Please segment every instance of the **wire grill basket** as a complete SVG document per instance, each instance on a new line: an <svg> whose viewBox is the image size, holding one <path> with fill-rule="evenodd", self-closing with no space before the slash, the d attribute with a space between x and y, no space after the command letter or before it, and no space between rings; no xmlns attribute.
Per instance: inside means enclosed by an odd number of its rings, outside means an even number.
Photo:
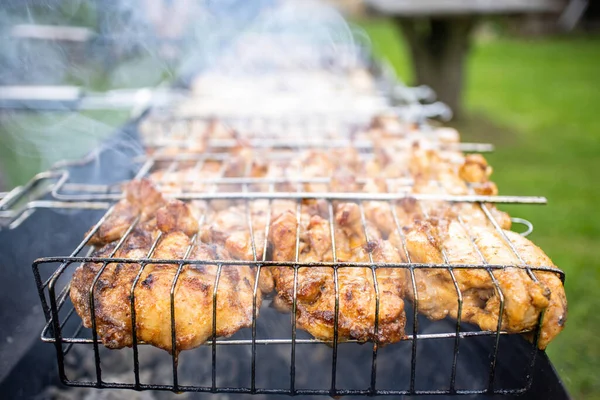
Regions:
<svg viewBox="0 0 600 400"><path fill-rule="evenodd" d="M134 228L136 220L109 257L92 257L92 249L85 244L114 209L110 208L69 257L55 257L39 259L34 263L34 272L47 320L41 339L56 346L61 379L67 385L109 388L154 389L159 390L241 393L318 394L334 396L347 395L521 393L529 388L536 357L538 329L528 333L534 337L533 344L524 346L530 349L522 384L513 388L499 387L495 383L499 364L506 365L499 350L504 337L515 336L501 330L501 317L496 331L481 331L461 322L462 296L453 272L460 269L475 268L488 272L500 299L498 315L502 316L504 298L492 271L508 267L483 263L476 265L399 263L395 264L371 262L361 263L337 262L334 248L333 262L268 261L265 249L263 258L252 261L223 260L219 261L170 260L147 258L133 261L140 269L131 290L130 303L134 342L131 352L132 378L129 382L114 382L107 378L101 361L105 351L97 335L94 321L91 329L84 328L69 298L69 279L76 266L86 262L102 263L102 267L94 282L98 281L103 270L111 263L132 263L132 260L117 258L113 256ZM145 382L140 374L140 355L145 347L135 336L135 289L144 268L152 264L166 264L178 268L171 289L171 333L174 349L176 337L174 291L180 272L188 265L215 264L219 267L214 286L213 305L218 301L219 276L223 268L251 266L258 276L267 268L288 267L294 272L294 298L291 321L285 316L273 317L272 309L261 310L261 316L253 319L251 327L230 338L217 338L215 322L213 322L213 336L201 347L209 349L202 362L202 372L194 383L182 382L181 369L185 367L185 352L171 355L170 383ZM340 349L353 344L338 342L337 322L339 313L338 272L344 268L369 268L374 275L377 269L398 268L407 270L411 279L408 285L414 293L414 308L407 304L407 336L400 344L381 347L377 342L370 345L370 371L364 371L366 388L357 388L343 371L345 366L340 360ZM299 269L316 267L332 268L336 286L334 340L324 343L307 335L296 327L296 291ZM187 200L204 200L209 204L213 201L227 199L245 204L249 233L255 234L249 210L257 199L267 200L269 204L280 199L294 199L300 212L303 199L312 198L327 202L332 227L334 202L342 200L359 204L363 217L363 229L367 236L363 205L370 201L387 202L399 232L403 232L394 211L396 202L414 195L409 193L390 194L282 192L269 191L253 192L249 190L250 185L258 183L236 178L243 189L237 192L181 193L175 196ZM414 271L429 268L444 269L450 273L457 291L459 318L453 325L446 323L441 331L422 329L437 324L425 320L417 314L419 297ZM485 202L540 202L539 198L487 196L431 196L424 199L475 202L522 263L516 267L525 269L534 281L538 271L552 271L564 276L560 271L552 267L534 267L527 265L492 216ZM438 385L419 386L419 365L431 362L419 357L420 350L433 347L447 348L445 356L448 361L445 383ZM86 380L74 380L67 376L64 360L74 346L85 346L92 349L95 373ZM486 376L475 382L466 382L461 376L460 351L473 345L480 346L487 362L483 369ZM386 388L378 387L378 377L388 369L381 360L389 348L406 361L405 382ZM300 357L308 353L331 359L318 380L299 378ZM282 363L282 358L286 363L288 385L279 388L272 382L262 386L261 364ZM235 382L227 378L227 373L219 369L220 354L229 352L236 348L237 363L245 365L244 373L247 377ZM379 321L379 295L376 287L376 321ZM254 309L252 315L256 316L257 282L254 287ZM213 188L232 181L211 180ZM93 287L88 296L92 311L94 299ZM105 194L109 200L119 198L121 193ZM274 349L271 354L265 358L264 349ZM322 382L320 387L310 386L310 382ZM216 322L216 308L212 307L213 319ZM259 182L272 187L274 182ZM461 220L465 229L469 230L468 224ZM156 247L160 240L160 235L152 247ZM251 235L253 248L257 244Z"/></svg>
<svg viewBox="0 0 600 400"><path fill-rule="evenodd" d="M40 174L26 187L4 195L0 202L0 217L8 218L14 227L37 208L61 208L82 209L97 213L99 221L68 257L49 257L36 260L33 269L47 323L40 337L56 347L60 377L65 385L78 386L200 392L267 394L356 395L476 394L481 393L514 394L523 393L531 386L542 312L536 328L526 332L532 343L501 330L505 299L493 272L509 266L489 264L483 256L479 264L453 264L446 260L439 264L422 264L411 262L406 247L402 249L409 263L338 262L333 245L332 262L272 261L267 256L267 239L262 252L258 252L250 209L260 202L269 204L268 218L273 203L282 200L295 202L298 220L305 200L310 199L323 202L329 211L329 225L334 226L333 210L337 202L353 202L360 207L365 242L370 243L363 208L372 201L385 204L400 236L404 234L395 211L398 204L409 199L422 203L441 201L452 203L473 203L482 213L520 262L509 267L524 269L533 281L541 271L557 273L564 281L564 274L556 268L528 265L494 218L490 209L490 203L544 204L546 199L539 197L477 195L473 186L463 195L414 193L411 177L388 179L386 185L395 189L380 193L366 193L359 190L370 177L357 177L358 192L305 191L304 186L312 184L330 188L333 177L328 175L307 177L302 174L253 178L246 167L228 176L228 168L236 162L233 152L240 142L254 151L253 159L275 161L297 156L310 149L355 148L363 161L372 158L376 147L371 138L361 136L358 122L334 119L274 121L240 119L227 122L239 133L219 138L208 137L203 133L214 121L201 118L178 119L168 116L146 138L148 152L137 156L130 164L129 178L150 177L167 196L189 202L204 202L206 214L215 202L230 201L244 208L254 256L250 261L229 260L205 261L188 259L170 260L152 258L152 251L162 240L159 234L146 258L133 260L114 256L139 221L134 221L108 257L96 257L87 242L114 210L114 203L123 197L119 180L109 184L92 184L74 177L66 164L48 173ZM135 292L144 268L152 264L171 265L176 271L170 293L170 326L172 349L176 349L175 289L181 272L190 265L217 264L212 303L218 302L220 276L224 268L251 268L256 274L251 326L228 338L218 338L216 332L216 308L212 306L212 337L199 348L169 355L137 339L136 324ZM404 302L407 318L406 335L399 343L384 346L380 343L360 344L353 340L340 342L338 329L339 307L338 274L344 268L367 268L374 276L375 308L375 332L378 328L380 303L376 274L377 270L395 268L407 271L413 302ZM98 337L94 315L94 290L103 271L112 263L127 263L139 269L129 295L133 344L131 349L107 350ZM298 272L304 268L329 268L335 285L334 340L322 342L296 327ZM478 269L488 274L498 297L498 323L495 330L483 331L462 321L463 298L454 272L462 269ZM457 297L458 320L430 321L418 314L419 292L414 272L429 269L445 270L451 276ZM294 286L291 316L277 313L265 303L257 304L258 277L265 270L283 267L293 272ZM69 296L71 276L78 265L94 262L102 265L88 295L92 317L92 329L85 328ZM438 141L435 131L422 128L420 136L436 149L452 151L491 151L491 145ZM126 379L114 379L114 362L102 362L114 353L125 354L130 373ZM29 203L19 211L8 209L37 186L43 186L46 197ZM162 379L148 378L144 371L148 362L169 370ZM519 359L508 359L502 346L518 347ZM469 222L458 218L459 222L477 248ZM393 144L400 149L410 148L412 142L399 137ZM513 217L513 222L525 225L526 236L534 228L528 221ZM86 360L91 373L78 372L78 363ZM467 365L477 365L478 377L465 373ZM498 376L517 376L508 388ZM182 139L177 130L200 132ZM344 134L327 133L315 139L308 132L344 132ZM82 166L95 164L96 155L78 164ZM216 166L211 174L200 174L208 164ZM283 136L294 125L296 136ZM267 221L263 237L270 236Z"/></svg>

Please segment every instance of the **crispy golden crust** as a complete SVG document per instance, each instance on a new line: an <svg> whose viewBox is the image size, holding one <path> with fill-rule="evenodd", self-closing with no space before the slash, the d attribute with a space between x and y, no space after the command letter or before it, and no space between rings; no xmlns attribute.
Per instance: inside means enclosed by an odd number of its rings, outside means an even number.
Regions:
<svg viewBox="0 0 600 400"><path fill-rule="evenodd" d="M145 179L128 182L124 187L124 191L125 197L115 205L113 211L100 226L88 242L88 244L99 247L120 239L135 220L139 217L142 223L154 218L155 212L166 203L161 193L156 190L150 181Z"/></svg>
<svg viewBox="0 0 600 400"><path fill-rule="evenodd" d="M405 316L403 299L404 279L402 270L383 268L376 271L379 296L378 330L375 332L376 304L377 296L372 268L342 267L338 269L336 290L333 268L327 267L307 267L298 269L296 295L296 320L299 328L306 330L318 339L329 341L334 339L336 292L339 303L338 324L338 341L354 340L363 341L374 341L383 344L397 342L404 337ZM375 262L400 262L398 251L388 241L380 240L367 243L363 233L360 237L349 234L354 220L352 211L341 209L347 204L342 204L337 215L334 233L337 261L369 262L369 252ZM299 262L333 261L331 228L327 220L318 215L302 216L306 226L301 228L302 232L298 252ZM270 240L273 250L273 259L277 261L295 261L297 223L296 214L290 210L276 217L271 224ZM283 311L291 311L294 299L294 271L292 267L278 267L273 269L276 291L275 306Z"/></svg>
<svg viewBox="0 0 600 400"><path fill-rule="evenodd" d="M85 327L92 328L92 318L89 298L93 282L99 276L93 290L94 309L97 333L102 342L109 348L119 348L133 345L131 298L133 285L139 273L139 278L133 292L136 320L137 339L146 342L170 352L194 348L213 336L213 297L216 292L216 336L230 336L242 328L251 326L254 298L255 271L247 266L222 266L220 272L217 264L186 265L182 267L174 289L174 299L171 303L171 291L180 264L148 264L143 267L133 261L148 257L158 259L215 261L232 258L224 248L198 241L195 245L190 238L198 232L197 219L186 204L175 200L165 204L156 211L156 219L137 226L125 239L115 254L116 242L109 243L93 254L98 257L112 257L131 259L132 263L110 263L102 270L103 263L85 263L76 269L72 280L70 294L76 311L81 317ZM175 349L172 342L171 309L174 305L175 327ZM257 314L262 298L261 290L256 291L256 309ZM159 233L159 228L161 233L158 243L151 253L152 245ZM215 291L218 276L218 285Z"/></svg>
<svg viewBox="0 0 600 400"><path fill-rule="evenodd" d="M177 201L167 202L147 180L126 184L126 195L89 241L100 248L96 255L109 256L134 220L140 221L115 256L136 259L146 257L159 233L163 236L151 257L180 259L185 256L211 261L222 259L312 262L335 261L350 262L406 263L405 243L410 261L428 263L517 265L519 261L478 204L406 200L396 203L363 201L364 220L357 204L334 201L330 227L329 205L325 200L303 199L299 216L296 201L255 201L239 204L224 200L195 203L199 210ZM300 154L290 151L290 159L266 161L240 138L228 161L207 160L201 167L183 162L176 171L159 170L150 174L166 193L217 191L219 187L194 177L298 177L314 180L303 184L290 182L273 187L263 183L246 186L250 190L333 192L387 192L406 191L415 193L464 195L473 193L492 196L499 192L489 179L492 169L481 155L467 155L447 149L432 150L414 131L391 134L381 120L371 133L382 135L373 148L373 158L367 161L354 149L309 150ZM258 284L257 307L263 293L275 290L274 306L289 313L296 298L298 327L323 340L332 341L335 322L335 300L339 300L338 339L389 343L401 340L405 333L404 296L414 301L417 296L405 284L411 281L406 269L390 268L372 268L341 267L337 269L337 290L332 267L299 267L295 284L293 267L262 268ZM492 272L505 299L501 328L510 332L533 329L542 310L546 309L539 344L542 349L562 330L566 317L566 300L560 279L552 272L537 272L539 283L532 280L522 268L510 267ZM176 351L199 345L212 335L212 296L217 267L213 264L183 267L175 291ZM134 263L108 264L94 290L98 334L108 347L131 346L131 307L129 301L131 286L141 267ZM171 352L170 290L178 265L148 265L142 272L135 290L138 338ZM251 324L255 270L247 266L223 267L221 271L217 300L217 336L227 336ZM485 269L453 269L463 301L461 320L478 324L483 330L497 329L501 298L491 276ZM451 276L447 269L415 269L419 311L432 319L458 316L458 295ZM89 289L102 264L86 264L76 270L71 290L73 301L86 326L90 326ZM506 231L525 261L533 266L553 264L541 250L523 237ZM511 217L490 204L487 209L502 229L510 229ZM376 293L379 297L379 319L375 330ZM198 232L197 245L190 250L191 238ZM198 214L205 214L204 226L198 227ZM330 177L329 181L312 179Z"/></svg>
<svg viewBox="0 0 600 400"><path fill-rule="evenodd" d="M549 342L561 332L567 319L567 303L566 296L562 282L558 274L552 272L540 271L534 271L536 278L550 290L549 304L545 312L543 320L538 344L541 349L545 349ZM530 241L519 234L511 231L505 231L505 233L515 246L517 250L527 264L533 267L555 267L551 259L538 247Z"/></svg>
<svg viewBox="0 0 600 400"><path fill-rule="evenodd" d="M519 265L518 258L496 230L488 226L471 226L468 231L457 221L451 221L445 226L432 226L425 222L410 231L406 236L407 248L412 262L439 264L443 263L480 265L485 262L494 265ZM566 314L566 304L563 289L559 279L553 273L539 273L539 282L534 281L523 268L509 267L491 270L504 298L504 306L500 329L515 333L535 329L540 313L548 307L548 315L543 325L539 347L543 349L547 344L562 328ZM497 330L500 307L500 296L490 274L486 270L455 268L453 272L463 299L462 320L476 324L485 330ZM445 269L417 269L415 273L419 311L435 320L449 316L458 318L458 295L449 271ZM532 248L531 242L512 232L506 231L517 247L517 251L532 265L552 265L550 260L540 251ZM416 296L409 290L408 295L414 301Z"/></svg>
<svg viewBox="0 0 600 400"><path fill-rule="evenodd" d="M212 324L213 294L218 267L213 264L203 265L187 265L181 270L174 293L176 340L176 351L189 349L198 346L212 336ZM94 289L96 326L99 337L108 348L119 348L132 345L130 293L134 280L140 270L140 265L135 263L112 263L105 268ZM171 309L170 292L178 268L178 264L148 264L141 274L135 290L136 330L138 339L168 351L172 352L171 329ZM253 301L254 275L248 266L223 266L219 278L217 294L217 315L216 336L229 336L242 328L251 326ZM71 298L86 327L91 327L91 318L88 297L93 280L100 270L102 263L86 263L75 271L71 287ZM189 238L181 232L172 232L164 235L156 249L155 258L181 259L189 244ZM215 260L219 258L215 247L200 243L193 251L190 258L196 260ZM135 259L145 257L151 241L145 241L144 249L136 249L130 246L128 252L118 253L119 257ZM109 245L94 256L106 256L114 245ZM257 314L261 301L261 291L257 292Z"/></svg>

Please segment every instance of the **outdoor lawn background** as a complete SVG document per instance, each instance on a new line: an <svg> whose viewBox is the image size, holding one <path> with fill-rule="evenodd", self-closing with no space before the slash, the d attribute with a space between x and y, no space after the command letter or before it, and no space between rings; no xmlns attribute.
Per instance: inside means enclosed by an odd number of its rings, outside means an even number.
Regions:
<svg viewBox="0 0 600 400"><path fill-rule="evenodd" d="M558 266L565 271L569 311L566 328L546 350L574 399L595 399L600 397L600 209L600 37L541 38L537 39L507 38L487 33L477 35L468 65L465 96L467 116L455 125L461 132L463 141L490 142L496 144L496 152L485 156L494 168L493 177L503 195L540 195L548 197L548 205L500 207L513 215L526 218L534 223L535 231L528 237L544 249ZM370 36L376 53L390 61L399 75L410 82L412 76L405 47L399 32L390 20L371 20L358 22Z"/></svg>

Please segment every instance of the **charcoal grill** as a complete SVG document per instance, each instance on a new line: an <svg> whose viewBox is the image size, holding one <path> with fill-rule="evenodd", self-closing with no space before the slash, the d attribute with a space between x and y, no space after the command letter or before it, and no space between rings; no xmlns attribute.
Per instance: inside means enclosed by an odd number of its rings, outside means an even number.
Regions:
<svg viewBox="0 0 600 400"><path fill-rule="evenodd" d="M214 141L203 154L165 155L159 150L189 144L172 137L173 130L161 125L165 133L154 146L153 154L132 156L131 168L99 183L86 183L87 175L80 170L92 168L95 161L108 155L99 154L74 166L66 164L50 172L38 175L30 184L2 200L3 214L15 228L39 208L73 208L95 213L107 211L68 257L47 257L36 260L33 269L46 321L41 337L43 342L55 344L61 382L70 386L223 393L310 395L473 395L477 394L514 395L528 392L537 383L534 378L545 368L552 372L544 353L537 350L537 329L532 332L534 339L531 344L520 336L501 331L501 318L496 331L481 331L468 324L447 320L432 322L417 314L417 308L407 303L407 338L402 343L383 347L349 342L337 343L338 297L336 303L334 341L324 343L296 329L296 314L295 292L291 323L288 316L261 309L261 317L254 319L250 330L225 339L216 338L214 323L213 336L198 352L208 352L202 363L200 381L190 383L181 377L186 361L186 351L167 360L165 352L160 362L170 365L170 383L145 382L140 373L144 366L140 359L150 346L137 341L134 328L130 379L122 382L109 380L111 366L102 365L102 357L106 355L94 327L86 329L75 312L68 295L70 276L76 266L84 262L100 262L105 268L109 263L131 261L110 257L90 257L92 249L85 244L112 210L113 203L122 197L119 184L125 179L146 177L159 166L167 171L174 172L191 161L197 167L207 160L215 158L227 166L230 143ZM388 203L397 227L401 233L393 204L409 197L419 200L438 200L476 203L520 259L516 250L491 216L485 203L544 204L547 200L541 197L468 195L464 196L414 194L409 192L363 193L302 192L303 183L330 183L330 177L307 178L250 178L246 176L220 177L205 180L213 189L200 192L185 190L172 196L184 200L231 200L246 203L248 229L256 256L250 207L254 200L292 199L297 201L299 217L302 199L321 199L328 203L331 224L333 200L355 201L362 207L366 201L383 201ZM254 266L258 277L263 269L284 266L294 269L295 288L300 267L332 267L335 283L340 268L370 268L374 275L377 268L404 268L410 271L412 290L416 290L414 270L426 268L441 268L449 271L459 294L459 311L463 304L452 270L464 268L484 269L489 273L501 298L500 310L504 305L500 289L491 272L507 266L487 264L483 258L480 265L349 263L337 262L334 250L332 263L272 262L264 258L251 261L219 261L215 289L223 266ZM273 134L256 140L256 145L295 151L324 145L323 141L288 139ZM76 353L76 357L90 357L94 360L92 373L74 380L68 376L68 358L73 348L85 350ZM331 357L331 362L316 362L323 376L314 380L322 385L310 386L300 367L306 367L301 349L306 349L317 358ZM244 373L232 380L225 377L219 367L220 354L234 351L246 355L238 360ZM173 264L180 272L185 265L216 264L212 261L152 259L149 253L147 259L136 260L140 270L132 292L146 264ZM341 138L327 137L327 144L332 147L354 145L368 158L372 143L356 141L349 135ZM343 362L348 348L352 358L370 367L361 377L346 374ZM37 197L31 191L40 186L47 197L28 203L17 212L6 209L26 195ZM518 268L525 268L533 280L537 271L556 271L564 279L563 273L555 268L527 266L524 262ZM260 369L265 362L278 366L274 380L265 379ZM461 150L491 150L490 145L463 144L454 146ZM175 347L174 298L171 291L171 320L172 340ZM280 192L276 187L283 183L299 187L297 192ZM261 351L275 347L279 350L265 360ZM432 382L423 382L422 364L426 366ZM135 328L135 297L131 296L132 323ZM513 219L526 225L525 235L531 232L532 226L527 220ZM437 367L426 365L440 355ZM392 356L401 360L390 370ZM354 386L352 380L364 383L363 388ZM214 305L217 294L216 288L212 297ZM376 315L380 308L377 296ZM411 182L403 182L409 189ZM215 321L216 307L212 312ZM281 387L282 380L288 383ZM178 273L172 287L176 285Z"/></svg>

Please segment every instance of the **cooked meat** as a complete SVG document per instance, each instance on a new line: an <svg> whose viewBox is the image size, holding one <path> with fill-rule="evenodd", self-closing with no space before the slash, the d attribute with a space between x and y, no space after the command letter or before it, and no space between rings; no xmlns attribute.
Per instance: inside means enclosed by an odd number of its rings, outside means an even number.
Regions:
<svg viewBox="0 0 600 400"><path fill-rule="evenodd" d="M193 348L203 343L212 336L213 320L213 294L219 266L213 264L206 265L187 265L181 270L174 293L176 344L177 351ZM136 289L136 323L138 338L168 351L172 350L172 333L170 319L170 293L177 269L176 265L157 264L148 266L140 280L141 284ZM219 276L216 300L216 337L230 336L242 328L251 326L252 322L253 296L255 275L248 266L222 266ZM170 241L173 247L163 252L158 247L154 258L181 258L181 250L186 243L186 236L179 232L166 234L165 241ZM230 257L214 246L199 243L188 258L196 260L216 260ZM261 303L262 295L259 289L257 293L257 314Z"/></svg>
<svg viewBox="0 0 600 400"><path fill-rule="evenodd" d="M224 177L261 177L266 175L268 171L268 165L265 160L265 155L260 153L256 150L249 147L242 141L238 141L237 145L230 150Z"/></svg>
<svg viewBox="0 0 600 400"><path fill-rule="evenodd" d="M88 244L95 246L102 246L106 244L120 239L135 220L139 214L139 208L124 199L115 205L112 212L89 239ZM85 235L89 234L89 230Z"/></svg>
<svg viewBox="0 0 600 400"><path fill-rule="evenodd" d="M131 286L140 269L139 264L122 264L110 263L105 267L94 288L94 308L96 323L96 331L99 337L108 348L118 348L132 345L131 332L131 309L129 299ZM89 301L91 287L95 278L102 268L104 263L86 263L76 268L71 284L70 295L76 311L83 321L83 325L88 328L92 327L91 305ZM116 243L111 243L92 254L96 257L108 257L115 256L135 259L144 258L148 255L152 241L150 236L138 230L132 232L125 242L121 251L115 252Z"/></svg>
<svg viewBox="0 0 600 400"><path fill-rule="evenodd" d="M454 206L453 209L456 215L461 215L464 221L470 225L485 226L493 227L493 225L479 205L474 203L459 203ZM510 216L506 213L497 209L494 205L488 204L487 208L494 219L502 229L510 229L512 222Z"/></svg>
<svg viewBox="0 0 600 400"><path fill-rule="evenodd" d="M222 189L229 191L239 191L242 187L230 185L216 185L213 180L223 178L240 177L257 178L266 176L269 172L270 165L264 160L265 154L243 145L240 141L237 146L230 149L229 153L204 159L185 161L169 160L171 161L157 163L157 167L149 176L150 180L158 186L163 193L171 193L193 192L197 193L206 192L216 192Z"/></svg>
<svg viewBox="0 0 600 400"><path fill-rule="evenodd" d="M433 216L438 218L445 219L452 218L460 214L465 221L474 225L490 225L491 223L481 207L475 203L451 203L443 201L421 201L417 204L422 214ZM450 172L438 170L431 180L427 179L417 179L414 188L414 193L427 194L447 194L462 195L469 194L469 190L462 180L458 185L456 175ZM487 207L493 217L502 229L511 229L512 221L508 214L499 210L492 204L488 204ZM454 191L448 191L447 187L455 187Z"/></svg>
<svg viewBox="0 0 600 400"><path fill-rule="evenodd" d="M268 206L268 201L256 201L248 204L232 205L219 210L211 210L204 225L201 230L200 234L203 242L219 246L226 250L233 259L251 261L264 260L265 236L265 230L267 222ZM262 291L266 293L273 291L271 272L268 268L262 268L259 280L259 285ZM250 214L250 221L247 220ZM252 224L252 233L250 229Z"/></svg>
<svg viewBox="0 0 600 400"><path fill-rule="evenodd" d="M198 216L193 215L191 209L183 202L176 200L172 200L164 206L157 210L156 214L157 226L162 232L169 232L180 231L190 237L197 233L199 229L198 220Z"/></svg>
<svg viewBox="0 0 600 400"><path fill-rule="evenodd" d="M404 337L405 319L403 297L418 301L418 311L432 319L457 318L459 293L462 298L461 319L489 330L502 329L513 333L532 330L545 309L539 344L543 349L562 328L566 318L566 302L563 285L555 272L536 271L534 280L521 265L552 266L551 260L537 247L516 233L505 231L523 260L516 255L478 204L415 200L409 197L397 202L365 201L358 203L320 199L231 201L225 200L166 201L161 194L193 193L228 191L278 191L395 193L443 195L496 195L499 189L489 180L492 169L482 155L465 155L457 149L458 135L455 130L437 129L426 134L389 116L377 119L368 130L351 135L351 140L370 140L373 144L373 154L360 153L354 148L311 148L303 151L291 148L275 153L268 149L251 148L249 141L218 122L193 126L194 136L186 136L185 124L173 124L171 138L182 143L162 149L162 156L206 151L212 138L234 139L236 146L219 149L224 156L199 160L159 161L149 178L161 189L157 191L147 179L124 185L125 196L88 242L98 247L95 256L131 258L131 263L107 264L93 291L98 335L108 347L115 348L132 345L130 290L139 273L139 280L134 290L137 338L173 352L198 346L212 336L212 299L219 260L362 263L389 263L415 262L456 265L451 274L446 268L415 268L417 294L413 293L407 268L336 267L302 266L296 270L292 266L262 267L255 300L258 308L263 294L275 290L274 307L289 313L296 302L296 324L320 340L333 341L336 317L339 340L373 341L382 344L397 342ZM217 336L227 336L251 324L256 269L249 266L221 266L217 294ZM103 263L87 263L76 269L70 295L87 328L91 326L89 290ZM215 263L182 266L175 290L176 348L172 347L170 291L179 265L147 264L142 268L135 260L148 257L158 259L198 259ZM289 182L216 185L205 178L288 178ZM486 207L501 229L510 229L511 217L490 204ZM487 264L507 265L503 269L461 268L462 264L479 265ZM137 220L137 224L117 250L116 243ZM500 315L500 292L504 298L504 309ZM340 308L335 314L336 297Z"/></svg>
<svg viewBox="0 0 600 400"><path fill-rule="evenodd" d="M131 181L124 185L125 198L118 202L115 206L112 212L100 226L88 242L89 245L102 246L106 244L120 239L135 220L140 216L140 222L145 222L151 219L158 208L162 207L166 202L162 196L162 194L155 189L149 180L144 179Z"/></svg>
<svg viewBox="0 0 600 400"><path fill-rule="evenodd" d="M487 181L492 172L492 167L488 165L487 160L480 154L470 154L465 157L465 160L459 171L459 177L467 182L474 183L483 183Z"/></svg>
<svg viewBox="0 0 600 400"><path fill-rule="evenodd" d="M515 331L532 328L536 324L540 311L547 307L550 293L547 287L532 280L522 268L504 268L494 272L505 298L505 312L507 316L506 329L510 331ZM508 245L494 229L480 227L472 227L475 243L488 263L500 265L516 265L520 262Z"/></svg>
<svg viewBox="0 0 600 400"><path fill-rule="evenodd" d="M250 260L254 260L254 251L256 251L256 259L261 260L263 255L264 241L264 234L268 205L266 202L256 203L246 206L245 204L233 205L218 211L211 210L201 231L201 236L202 240L208 243L215 243L223 246L229 251L231 255L238 259ZM253 226L254 238L254 249L253 249L250 231L250 222ZM251 214L251 221L248 221L247 212ZM245 209L249 206L249 210Z"/></svg>
<svg viewBox="0 0 600 400"><path fill-rule="evenodd" d="M407 248L412 262L443 264L469 264L480 265L486 262L493 265L519 265L519 260L498 232L488 226L472 226L467 229L456 220L434 226L425 221L406 235ZM562 286L553 273L545 273L544 277L552 281L554 290L558 292L553 300L549 286L540 278L540 282L536 282L530 278L525 270L519 267L508 267L500 269L493 269L492 273L504 297L504 310L502 316L501 329L511 332L519 332L532 329L536 326L540 312L554 302L553 310L561 310L551 312L542 331L545 338L552 337L562 328L558 322L564 315L564 305L561 301ZM485 269L455 268L453 272L463 299L462 320L477 324L484 330L497 330L498 318L500 307L500 298L490 275ZM458 318L458 295L449 271L445 269L416 269L415 274L417 289L419 311L433 319L441 319L448 315L454 318ZM529 257L532 263L550 265L547 258L541 251L528 248L529 242L517 234L510 233L511 237L519 236L515 240ZM548 341L540 341L539 347L544 349ZM409 295L414 301L415 295L409 291Z"/></svg>
<svg viewBox="0 0 600 400"><path fill-rule="evenodd" d="M339 300L338 321L338 341L355 340L363 342L369 340L383 344L396 342L404 337L405 319L403 297L405 282L402 269L378 268L375 273L379 294L378 332L375 331L376 308L376 293L372 268L350 267L339 267L337 275L337 291L332 267L307 267L297 269L296 318L298 327L307 331L318 339L332 341L334 337L336 292ZM299 246L296 250L297 217L293 211L288 210L275 217L271 224L270 237L274 261L295 261L298 253L298 262L368 262L371 256L375 262L400 263L399 251L389 242L373 236L371 243L366 241L364 232L357 232L357 204L343 203L337 210L333 230L333 238L335 242L335 260L333 249L331 227L327 219L319 215L303 215L300 220L301 233ZM272 270L276 288L275 306L283 311L291 311L294 299L294 269L290 267L277 267Z"/></svg>
<svg viewBox="0 0 600 400"><path fill-rule="evenodd" d="M552 272L542 271L533 271L536 278L550 290L550 294L549 305L545 312L544 318L542 322L538 345L543 350L553 338L561 332L567 319L567 301L563 285L558 274ZM538 247L530 241L519 234L511 231L504 231L508 238L514 245L517 251L521 256L527 265L534 267L555 267L551 259Z"/></svg>
<svg viewBox="0 0 600 400"><path fill-rule="evenodd" d="M176 348L172 348L171 304L170 293L179 265L175 264L146 264L143 268L135 261L143 258L212 261L233 259L225 249L214 245L191 240L198 230L197 219L185 204L178 201L172 201L157 210L156 226L162 231L154 252L150 252L158 231L146 226L135 227L119 249L114 242L95 252L94 256L132 259L132 263L110 263L102 270L103 263L86 263L76 269L71 285L71 299L85 326L92 327L89 296L95 277L102 271L93 290L96 330L100 339L108 348L119 348L132 345L131 290L137 275L141 275L134 290L136 319L137 339L171 352L175 352L196 347L212 337L213 294L218 274L216 336L230 336L242 328L251 326L253 305L255 273L249 266L222 266L220 275L216 264L185 265L181 269L175 288L174 296ZM257 313L261 303L262 293L259 289L256 294Z"/></svg>
<svg viewBox="0 0 600 400"><path fill-rule="evenodd" d="M303 190L311 192L346 191L355 184L351 176L362 170L363 163L357 150L351 147L345 148L327 150L317 149L309 150L291 159L289 170L305 179L318 178L327 178L334 177L332 184L319 182L313 183L307 183L303 185ZM340 184L339 188L335 187Z"/></svg>

